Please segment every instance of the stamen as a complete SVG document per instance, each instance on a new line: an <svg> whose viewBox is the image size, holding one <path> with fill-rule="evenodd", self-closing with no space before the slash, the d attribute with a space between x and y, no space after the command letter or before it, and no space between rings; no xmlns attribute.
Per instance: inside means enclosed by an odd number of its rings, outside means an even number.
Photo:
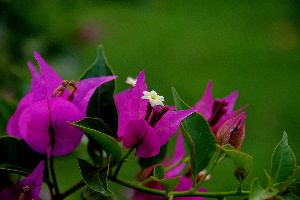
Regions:
<svg viewBox="0 0 300 200"><path fill-rule="evenodd" d="M62 84L55 89L52 95L52 97L54 97L59 93L60 93L59 95L60 97L64 94L65 90L69 87L73 88L72 91L71 95L68 98L69 101L72 101L74 96L74 94L77 90L77 88L76 83L72 80L68 81L70 80L66 80L62 81Z"/></svg>
<svg viewBox="0 0 300 200"><path fill-rule="evenodd" d="M126 83L132 86L133 88L136 84L137 80L136 79L129 76L128 76L125 82Z"/></svg>
<svg viewBox="0 0 300 200"><path fill-rule="evenodd" d="M27 186L22 187L24 193L28 193L30 191L30 187L26 185Z"/></svg>
<svg viewBox="0 0 300 200"><path fill-rule="evenodd" d="M26 186L22 187L22 189L23 190L18 197L18 200L27 200L28 198L28 194L30 191L30 187L29 186ZM34 200L33 198L32 200Z"/></svg>

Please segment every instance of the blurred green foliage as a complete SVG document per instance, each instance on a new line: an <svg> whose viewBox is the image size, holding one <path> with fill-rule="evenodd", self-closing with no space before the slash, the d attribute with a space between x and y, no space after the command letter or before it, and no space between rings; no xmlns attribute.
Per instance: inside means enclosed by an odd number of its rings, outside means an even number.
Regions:
<svg viewBox="0 0 300 200"><path fill-rule="evenodd" d="M215 96L224 96L234 89L241 91L236 107L247 104L246 136L242 150L254 156L254 171L252 175L264 177L263 168L269 168L272 150L284 130L288 133L290 144L299 161L300 99L300 2L295 0L221 1L179 1L143 0L63 1L20 1L2 0L0 4L0 50L1 54L0 65L0 125L1 133L5 134L5 125L8 118L13 112L18 101L28 90L30 76L25 63L33 59L32 52L36 49L65 79L76 79L87 65L88 67L94 59L98 43L104 45L109 62L118 76L117 85L118 92L126 87L124 81L127 76L136 76L141 69L145 69L149 88L154 89L166 97L167 103L172 103L170 87L175 86L183 98L190 104L194 104L202 96L207 80L213 80ZM75 158L82 153L82 146L76 152L64 158L58 158L57 168L60 174L61 188L66 189L80 177ZM230 162L224 162L222 166L217 168L207 186L210 191L231 189L236 186ZM138 168L137 163L131 161L131 167L126 168L134 174ZM125 193L123 188L114 188L119 196ZM68 199L79 199L77 193Z"/></svg>

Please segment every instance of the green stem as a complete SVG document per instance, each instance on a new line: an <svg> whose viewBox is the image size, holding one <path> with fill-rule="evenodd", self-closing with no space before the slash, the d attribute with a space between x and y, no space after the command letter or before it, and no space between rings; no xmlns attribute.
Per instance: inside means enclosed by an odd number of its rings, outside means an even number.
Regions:
<svg viewBox="0 0 300 200"><path fill-rule="evenodd" d="M144 185L145 184L153 180L153 177L151 175L150 177L140 182L140 183Z"/></svg>
<svg viewBox="0 0 300 200"><path fill-rule="evenodd" d="M124 162L128 157L134 149L136 147L132 147L122 159L118 164L114 173L113 176L114 177L116 178Z"/></svg>
<svg viewBox="0 0 300 200"><path fill-rule="evenodd" d="M54 168L54 158L52 155L50 158L50 170L52 178L52 179L54 186L55 194L55 198L53 199L60 200L61 200L60 194L57 181Z"/></svg>
<svg viewBox="0 0 300 200"><path fill-rule="evenodd" d="M221 151L219 151L217 157L213 163L210 167L211 168L208 168L205 174L197 184L195 188L196 188L197 191L200 187L205 181L205 180L207 177L220 162L225 158L225 154Z"/></svg>
<svg viewBox="0 0 300 200"><path fill-rule="evenodd" d="M172 194L168 196L168 200L173 200L174 198L174 194L173 196Z"/></svg>
<svg viewBox="0 0 300 200"><path fill-rule="evenodd" d="M61 195L61 199L63 199L67 197L84 186L86 185L83 180L79 182L69 189L63 193Z"/></svg>
<svg viewBox="0 0 300 200"><path fill-rule="evenodd" d="M185 162L189 161L189 157L183 157L182 159L176 162L172 165L171 165L165 169L166 172L171 170L175 168L182 163Z"/></svg>
<svg viewBox="0 0 300 200"><path fill-rule="evenodd" d="M241 193L237 193L237 191L219 192L196 192L189 190L190 191L174 192L170 192L168 196L172 195L174 197L192 197L194 196L212 198L219 198L229 196L245 196L250 194L250 191L241 191ZM155 189L146 187L139 183L122 179L122 178L113 177L109 176L108 179L113 182L117 183L126 187L134 189L145 193L152 194L160 196L164 196L166 195L165 191Z"/></svg>

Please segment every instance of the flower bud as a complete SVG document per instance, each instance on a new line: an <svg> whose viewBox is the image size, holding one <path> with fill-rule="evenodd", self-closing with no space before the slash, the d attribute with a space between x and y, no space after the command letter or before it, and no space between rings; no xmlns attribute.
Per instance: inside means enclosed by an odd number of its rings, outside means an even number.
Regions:
<svg viewBox="0 0 300 200"><path fill-rule="evenodd" d="M234 148L239 149L245 136L245 123L246 113L244 112L242 112L238 114L233 116L224 123L219 129L217 133L217 142L221 145L229 144L233 146Z"/></svg>

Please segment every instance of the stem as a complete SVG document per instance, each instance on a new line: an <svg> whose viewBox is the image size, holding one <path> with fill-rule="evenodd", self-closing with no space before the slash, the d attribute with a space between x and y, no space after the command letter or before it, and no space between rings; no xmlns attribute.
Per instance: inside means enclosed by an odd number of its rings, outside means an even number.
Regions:
<svg viewBox="0 0 300 200"><path fill-rule="evenodd" d="M132 147L122 159L118 164L113 176L115 178L116 178L124 162L128 157L134 149L136 147Z"/></svg>
<svg viewBox="0 0 300 200"><path fill-rule="evenodd" d="M51 197L51 199L54 199L53 186L53 184L49 181L51 180L45 181L46 185L47 184ZM49 168L48 161L46 158L45 162L45 166L47 171L47 175L49 179L50 172L49 174Z"/></svg>
<svg viewBox="0 0 300 200"><path fill-rule="evenodd" d="M70 195L84 186L85 186L85 185L84 181L81 181L79 182L66 191L62 194L61 194L60 198L61 196L61 199L63 199Z"/></svg>
<svg viewBox="0 0 300 200"><path fill-rule="evenodd" d="M151 175L150 177L140 182L140 183L144 185L145 184L153 180L153 177Z"/></svg>
<svg viewBox="0 0 300 200"><path fill-rule="evenodd" d="M175 168L182 163L185 162L189 161L189 156L185 157L184 157L180 160L171 165L165 169L166 172L171 170Z"/></svg>
<svg viewBox="0 0 300 200"><path fill-rule="evenodd" d="M189 190L187 191L175 192L171 192L170 191L169 196L178 197L191 197L196 196L200 197L217 198L221 198L227 196L245 196L250 194L250 191L241 191L241 193L237 193L237 191L219 192L196 192ZM130 181L115 177L114 177L109 176L108 179L113 182L117 183L126 187L134 189L145 193L152 194L160 196L165 196L165 191L155 189L146 187L137 182Z"/></svg>
<svg viewBox="0 0 300 200"><path fill-rule="evenodd" d="M59 190L56 177L54 167L54 158L52 155L50 158L50 170L52 178L53 183L54 185L55 195L55 199L59 200L61 199Z"/></svg>
<svg viewBox="0 0 300 200"><path fill-rule="evenodd" d="M50 191L51 199L54 199L54 195L53 192L52 187L49 182L46 182L46 183L48 187L49 193Z"/></svg>
<svg viewBox="0 0 300 200"><path fill-rule="evenodd" d="M197 184L195 188L196 188L197 191L204 182L207 177L220 162L225 158L225 154L221 151L220 152L219 150L218 155L216 159L212 165L206 172L205 174Z"/></svg>
<svg viewBox="0 0 300 200"><path fill-rule="evenodd" d="M172 194L168 196L168 200L173 200L174 198L174 194L173 196Z"/></svg>

